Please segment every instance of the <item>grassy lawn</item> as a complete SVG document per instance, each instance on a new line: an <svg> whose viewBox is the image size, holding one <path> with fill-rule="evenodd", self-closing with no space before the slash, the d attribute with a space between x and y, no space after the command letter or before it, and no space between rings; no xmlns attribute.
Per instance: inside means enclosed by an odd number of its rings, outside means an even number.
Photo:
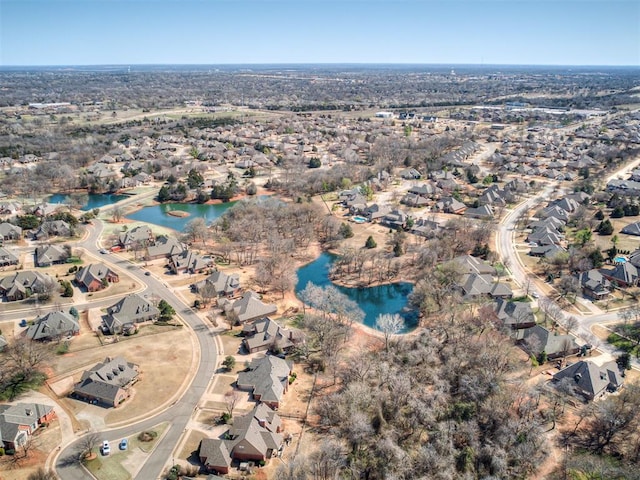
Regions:
<svg viewBox="0 0 640 480"><path fill-rule="evenodd" d="M636 358L640 356L640 347L637 342L627 339L616 333L610 333L607 338L607 342L613 345L620 350L629 354L636 357ZM630 332L626 332L627 335L632 336L637 336L637 331L635 335Z"/></svg>
<svg viewBox="0 0 640 480"><path fill-rule="evenodd" d="M146 442L142 442L138 439L138 435L128 437L129 443L129 448L125 451L119 450L117 443L113 442L111 446L113 452L107 457L99 455L97 458L86 463L86 468L99 480L125 480L133 478L130 471L124 466L128 464L133 467L139 464L141 455L147 456L153 449L159 439L168 426L168 423L162 423L152 429L157 435L152 441Z"/></svg>

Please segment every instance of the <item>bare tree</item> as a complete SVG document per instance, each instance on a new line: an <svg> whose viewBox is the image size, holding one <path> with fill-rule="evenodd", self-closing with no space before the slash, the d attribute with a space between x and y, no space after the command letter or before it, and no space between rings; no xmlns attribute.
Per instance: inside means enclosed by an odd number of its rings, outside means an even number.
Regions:
<svg viewBox="0 0 640 480"><path fill-rule="evenodd" d="M382 314L377 317L375 325L377 329L381 331L384 335L385 351L388 352L390 339L402 331L405 327L405 320L397 313L395 314Z"/></svg>
<svg viewBox="0 0 640 480"><path fill-rule="evenodd" d="M39 467L36 471L29 474L26 480L58 480L57 476L54 472L50 470L46 470L42 467Z"/></svg>
<svg viewBox="0 0 640 480"><path fill-rule="evenodd" d="M80 462L84 462L86 458L92 455L94 449L99 445L100 439L99 435L94 432L90 432L81 438L78 443L79 454L78 458Z"/></svg>
<svg viewBox="0 0 640 480"><path fill-rule="evenodd" d="M230 417L233 417L234 410L238 403L241 399L242 395L238 390L233 389L226 392L224 396L225 403L226 409Z"/></svg>

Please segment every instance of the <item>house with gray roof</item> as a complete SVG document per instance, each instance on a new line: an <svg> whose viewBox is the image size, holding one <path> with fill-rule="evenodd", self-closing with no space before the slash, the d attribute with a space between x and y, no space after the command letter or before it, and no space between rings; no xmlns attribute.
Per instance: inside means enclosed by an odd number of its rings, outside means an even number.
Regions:
<svg viewBox="0 0 640 480"><path fill-rule="evenodd" d="M273 352L289 350L304 339L302 332L298 330L285 328L267 316L254 322L245 324L243 328L244 337L242 344L248 353L253 353L261 351L269 350Z"/></svg>
<svg viewBox="0 0 640 480"><path fill-rule="evenodd" d="M494 213L493 209L491 205L482 205L476 208L469 208L464 212L464 216L467 217L481 219L490 219L494 217Z"/></svg>
<svg viewBox="0 0 640 480"><path fill-rule="evenodd" d="M495 312L497 317L507 327L514 329L530 328L535 326L535 317L533 311L529 302L514 302L502 298L498 298L495 304Z"/></svg>
<svg viewBox="0 0 640 480"><path fill-rule="evenodd" d="M122 333L137 323L156 320L159 316L160 312L158 308L144 298L137 294L130 294L122 299L112 306L107 309L107 315L104 319L104 323L108 331L112 334Z"/></svg>
<svg viewBox="0 0 640 480"><path fill-rule="evenodd" d="M519 330L518 337L519 343L521 343L529 353L536 356L545 352L548 359L553 359L577 354L579 351L579 347L576 342L574 337L570 335L564 335L553 332L539 325L535 326L527 329Z"/></svg>
<svg viewBox="0 0 640 480"><path fill-rule="evenodd" d="M609 393L616 392L623 386L624 380L618 366L615 361L608 362L600 366L589 360L582 360L568 366L557 373L553 377L553 383L557 384L564 380L570 384L576 394L582 396L588 401L592 401L602 397Z"/></svg>
<svg viewBox="0 0 640 480"><path fill-rule="evenodd" d="M55 412L52 406L33 403L21 403L13 405L0 405L0 446L6 450L13 450L25 444L30 436L39 428L44 424L51 422L55 417Z"/></svg>
<svg viewBox="0 0 640 480"><path fill-rule="evenodd" d="M35 264L39 267L47 267L52 265L65 263L69 257L69 254L67 250L57 245L43 245L35 249Z"/></svg>
<svg viewBox="0 0 640 480"><path fill-rule="evenodd" d="M14 265L18 265L19 261L18 256L8 249L0 246L0 267L2 267Z"/></svg>
<svg viewBox="0 0 640 480"><path fill-rule="evenodd" d="M0 279L0 294L3 295L6 301L17 301L25 299L34 294L45 292L49 283L56 283L54 279L48 275L35 271L19 271L11 275Z"/></svg>
<svg viewBox="0 0 640 480"><path fill-rule="evenodd" d="M78 285L85 288L89 292L94 292L104 289L110 283L115 283L119 282L119 275L108 267L103 263L97 263L84 266L77 271L75 276L75 280Z"/></svg>
<svg viewBox="0 0 640 480"><path fill-rule="evenodd" d="M201 255L198 253L191 250L186 250L171 256L169 260L169 267L172 273L176 274L183 273L197 273L213 265L213 261L211 257Z"/></svg>
<svg viewBox="0 0 640 480"><path fill-rule="evenodd" d="M137 365L126 361L123 357L119 357L111 358L107 357L104 361L96 365L89 370L84 372L80 380L74 387L73 396L89 402L98 404L109 407L116 407L126 400L130 395L130 387L137 382L139 375L139 370Z"/></svg>
<svg viewBox="0 0 640 480"><path fill-rule="evenodd" d="M251 391L254 399L264 403L275 409L279 407L283 396L288 389L289 383L289 376L292 371L293 365L291 362L272 355L268 355L264 357L252 360L247 370L239 373L236 384L239 389Z"/></svg>
<svg viewBox="0 0 640 480"><path fill-rule="evenodd" d="M153 233L147 225L139 225L118 235L117 245L125 249L130 249L135 245L147 245L153 243L154 237Z"/></svg>
<svg viewBox="0 0 640 480"><path fill-rule="evenodd" d="M640 279L640 271L632 262L626 262L619 264L612 268L604 268L600 269L600 273L613 284L617 285L623 288L626 288L639 285Z"/></svg>
<svg viewBox="0 0 640 480"><path fill-rule="evenodd" d="M0 352L1 352L7 347L8 343L6 339L3 335L0 334Z"/></svg>
<svg viewBox="0 0 640 480"><path fill-rule="evenodd" d="M610 294L612 286L610 281L603 275L599 269L592 269L586 272L582 272L577 276L581 287L583 295L594 300L600 300L607 297Z"/></svg>
<svg viewBox="0 0 640 480"><path fill-rule="evenodd" d="M79 334L80 327L76 319L68 313L60 311L54 311L36 319L32 325L27 329L26 334L27 338L38 341L50 341Z"/></svg>
<svg viewBox="0 0 640 480"><path fill-rule="evenodd" d="M473 273L469 274L463 275L458 286L461 290L464 298L468 300L482 296L489 296L493 298L510 298L514 295L511 289L506 283L495 282L492 276L487 274L479 274Z"/></svg>
<svg viewBox="0 0 640 480"><path fill-rule="evenodd" d="M192 289L195 293L199 293L201 289L205 288L205 286L210 285L213 289L218 297L224 297L231 298L237 295L240 291L240 279L238 274L234 274L228 275L221 271L217 270L203 280L192 285Z"/></svg>
<svg viewBox="0 0 640 480"><path fill-rule="evenodd" d="M233 461L253 461L257 462L266 461L276 455L283 445L284 440L282 434L282 422L279 416L265 404L258 404L246 415L235 417L232 427L219 438L215 439L206 438L201 440L198 450L198 456L208 472L215 472L219 474L228 474Z"/></svg>
<svg viewBox="0 0 640 480"><path fill-rule="evenodd" d="M61 220L45 220L33 234L33 240L43 240L54 236L67 237L72 236L72 228L68 222Z"/></svg>
<svg viewBox="0 0 640 480"><path fill-rule="evenodd" d="M255 292L251 291L247 291L239 299L232 301L225 298L219 300L218 305L224 309L226 315L231 315L235 317L239 323L244 323L271 315L277 312L277 306L272 304L267 304L261 301L260 296Z"/></svg>
<svg viewBox="0 0 640 480"><path fill-rule="evenodd" d="M4 241L16 241L22 238L22 228L18 226L5 222L0 223L0 238Z"/></svg>
<svg viewBox="0 0 640 480"><path fill-rule="evenodd" d="M453 197L445 197L436 202L435 206L434 206L436 210L439 210L445 213L458 214L462 215L467 208L465 204L459 201Z"/></svg>
<svg viewBox="0 0 640 480"><path fill-rule="evenodd" d="M627 234L629 235L640 236L640 222L637 222L627 225L621 229L621 233Z"/></svg>
<svg viewBox="0 0 640 480"><path fill-rule="evenodd" d="M482 274L495 275L496 271L494 267L488 264L480 258L469 255L461 255L450 260L456 264L459 271L464 274Z"/></svg>
<svg viewBox="0 0 640 480"><path fill-rule="evenodd" d="M171 236L162 235L162 236L157 237L153 243L147 247L147 252L146 259L151 260L162 258L168 258L181 253L186 250L185 245L176 238Z"/></svg>

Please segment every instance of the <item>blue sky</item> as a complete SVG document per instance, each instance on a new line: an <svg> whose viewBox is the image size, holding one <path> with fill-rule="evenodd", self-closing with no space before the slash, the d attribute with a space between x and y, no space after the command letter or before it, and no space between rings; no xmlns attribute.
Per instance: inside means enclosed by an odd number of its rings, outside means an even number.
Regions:
<svg viewBox="0 0 640 480"><path fill-rule="evenodd" d="M363 63L601 65L640 65L640 0L294 0L0 0L0 65L191 64L280 63Z"/></svg>

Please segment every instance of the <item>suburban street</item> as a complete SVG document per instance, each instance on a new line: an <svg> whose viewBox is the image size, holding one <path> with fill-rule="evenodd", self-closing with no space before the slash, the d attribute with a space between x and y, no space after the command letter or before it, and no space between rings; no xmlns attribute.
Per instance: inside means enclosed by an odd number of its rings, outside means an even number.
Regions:
<svg viewBox="0 0 640 480"><path fill-rule="evenodd" d="M179 400L164 411L131 425L102 432L101 440L115 442L124 437L130 436L164 422L170 423L168 429L136 476L136 479L146 480L159 478L166 464L171 460L173 451L178 443L195 408L206 389L216 369L218 361L218 353L214 334L194 312L177 296L158 279L152 276L146 276L144 270L126 260L114 255L104 255L102 259L106 265L123 270L143 284L147 285L146 292L150 292L172 305L180 317L195 333L200 348L198 368L191 383ZM66 480L81 480L87 478L87 472L78 464L79 446L79 439L64 448L56 458L55 467L59 475ZM103 229L103 223L97 220L83 246L89 253L100 256L98 241ZM104 303L113 303L112 299Z"/></svg>
<svg viewBox="0 0 640 480"><path fill-rule="evenodd" d="M510 272L515 282L524 289L529 281L529 293L536 292L541 299L546 297L544 289L540 287L541 281L527 272L516 250L515 238L515 229L517 221L526 211L552 199L551 194L555 188L555 184L549 184L540 194L525 200L516 206L502 217L497 229L495 243L496 251ZM591 330L594 325L613 323L618 320L617 312L602 313L600 309L590 304L589 300L577 299L588 309L595 312L591 315L582 315L572 312L563 311L564 315L575 317L578 321L577 331L572 332L587 343L591 343L588 339L594 338ZM610 180L640 164L640 160L637 160L623 167L608 177ZM614 347L605 342L601 342L598 349L614 357L618 353ZM632 367L640 370L640 362L636 359L632 359Z"/></svg>

